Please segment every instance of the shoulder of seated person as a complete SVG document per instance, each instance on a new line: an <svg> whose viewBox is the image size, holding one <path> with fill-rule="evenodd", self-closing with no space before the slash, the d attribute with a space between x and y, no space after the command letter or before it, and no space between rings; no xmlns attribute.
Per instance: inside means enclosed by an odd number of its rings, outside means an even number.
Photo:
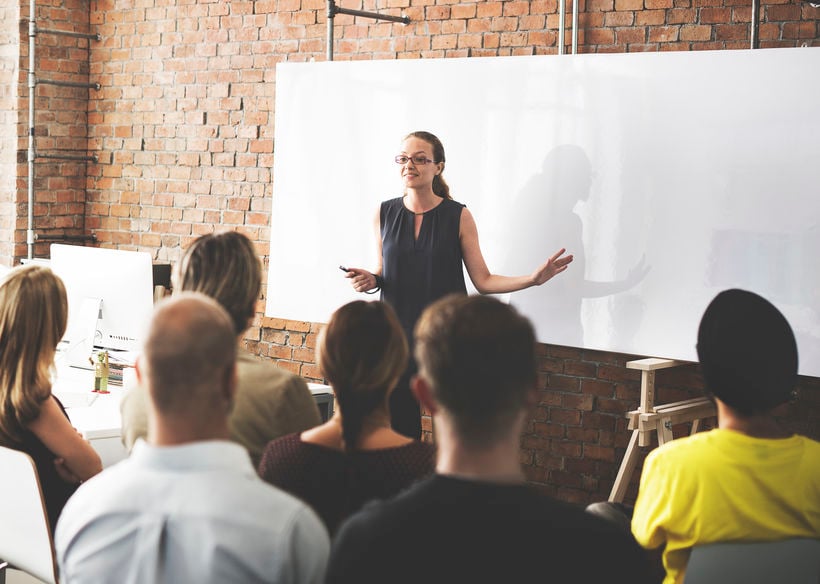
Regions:
<svg viewBox="0 0 820 584"><path fill-rule="evenodd" d="M237 370L240 386L250 383L254 385L269 387L274 384L286 386L301 383L307 391L307 382L301 377L276 365L273 361L260 359L252 355L237 360Z"/></svg>

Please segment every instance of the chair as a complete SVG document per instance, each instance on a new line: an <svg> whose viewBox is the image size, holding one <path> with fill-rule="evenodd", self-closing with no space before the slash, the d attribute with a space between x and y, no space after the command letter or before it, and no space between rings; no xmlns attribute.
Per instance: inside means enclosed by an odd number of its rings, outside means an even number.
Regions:
<svg viewBox="0 0 820 584"><path fill-rule="evenodd" d="M57 584L56 560L52 538L36 467L30 457L23 452L0 446L0 519L0 564L8 561L9 567L22 571L48 584ZM0 578L4 575L0 571Z"/></svg>
<svg viewBox="0 0 820 584"><path fill-rule="evenodd" d="M693 547L686 569L684 584L820 584L820 539L794 538L769 542L723 542Z"/></svg>

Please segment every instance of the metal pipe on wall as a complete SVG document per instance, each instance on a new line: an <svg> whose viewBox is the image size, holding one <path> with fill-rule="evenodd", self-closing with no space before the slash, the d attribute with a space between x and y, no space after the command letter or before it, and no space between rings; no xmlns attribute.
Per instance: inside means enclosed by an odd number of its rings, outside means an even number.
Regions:
<svg viewBox="0 0 820 584"><path fill-rule="evenodd" d="M326 52L328 61L333 61L334 28L334 21L336 9L334 0L328 0L327 5L327 45Z"/></svg>
<svg viewBox="0 0 820 584"><path fill-rule="evenodd" d="M751 20L750 43L750 48L755 49L759 48L759 32L760 10L760 0L752 0Z"/></svg>
<svg viewBox="0 0 820 584"><path fill-rule="evenodd" d="M579 0L572 0L573 4L572 29L571 41L572 45L572 54L577 54L577 47L578 27L577 27L579 8L578 9Z"/></svg>
<svg viewBox="0 0 820 584"><path fill-rule="evenodd" d="M559 0L559 11L558 34L558 54L561 55L564 53L565 41L564 39L565 35L565 22L566 4L566 0Z"/></svg>
<svg viewBox="0 0 820 584"><path fill-rule="evenodd" d="M327 60L333 61L333 21L336 14L343 14L380 20L399 23L406 25L411 22L408 16L398 16L386 15L375 12L341 8L336 5L334 0L328 0L327 19L328 19L327 36Z"/></svg>
<svg viewBox="0 0 820 584"><path fill-rule="evenodd" d="M27 170L27 225L26 238L28 259L33 259L35 236L33 227L34 223L33 213L34 201L34 160L35 156L34 141L34 116L35 88L36 84L34 75L35 65L35 38L36 34L35 15L35 0L30 0L29 9L29 60L28 83L29 92L28 135Z"/></svg>
<svg viewBox="0 0 820 584"><path fill-rule="evenodd" d="M85 38L91 40L101 40L101 36L97 33L83 33L46 29L39 29L36 24L36 11L35 0L29 0L29 16L28 20L29 36L29 58L28 79L29 97L28 120L28 143L27 162L28 166L27 189L27 202L28 210L26 237L28 259L33 259L35 243L38 239L34 229L35 177L35 167L34 163L36 159L51 159L71 161L89 161L98 162L97 154L67 154L62 152L42 153L38 155L35 146L35 95L37 85L51 85L60 87L83 88L100 90L100 83L75 82L41 79L36 79L35 68L36 57L35 52L35 39L38 34L50 34L75 38ZM79 236L87 240L89 236Z"/></svg>

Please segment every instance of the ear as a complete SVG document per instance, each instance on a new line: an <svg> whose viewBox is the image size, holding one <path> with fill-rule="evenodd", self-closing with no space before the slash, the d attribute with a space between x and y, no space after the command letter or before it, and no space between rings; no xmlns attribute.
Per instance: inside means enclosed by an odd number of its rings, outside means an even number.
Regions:
<svg viewBox="0 0 820 584"><path fill-rule="evenodd" d="M534 387L527 392L526 399L526 403L527 407L531 407L537 405L539 402L539 391Z"/></svg>
<svg viewBox="0 0 820 584"><path fill-rule="evenodd" d="M232 408L238 384L237 377L237 371L236 364L234 363L225 370L222 387L223 395L225 401Z"/></svg>
<svg viewBox="0 0 820 584"><path fill-rule="evenodd" d="M431 415L435 414L438 409L437 404L432 394L432 389L426 379L418 374L413 376L410 382L410 387L414 396L423 408L430 412Z"/></svg>
<svg viewBox="0 0 820 584"><path fill-rule="evenodd" d="M137 382L138 386L143 387L144 379L144 374L142 362L142 357L141 355L136 358L135 363L135 370Z"/></svg>
<svg viewBox="0 0 820 584"><path fill-rule="evenodd" d="M443 162L439 162L438 164L437 162L438 169L438 173L437 171L436 175L440 175L443 172L444 168L444 164Z"/></svg>

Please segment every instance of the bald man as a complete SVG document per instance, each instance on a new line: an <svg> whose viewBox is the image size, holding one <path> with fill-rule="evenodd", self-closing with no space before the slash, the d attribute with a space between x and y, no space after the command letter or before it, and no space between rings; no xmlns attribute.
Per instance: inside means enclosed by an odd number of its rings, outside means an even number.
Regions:
<svg viewBox="0 0 820 584"><path fill-rule="evenodd" d="M152 583L161 582L221 582L321 583L330 546L327 533L314 511L295 498L259 480L246 449L230 440L229 417L236 389L236 336L231 318L216 301L200 293L185 292L158 304L137 369L138 378L148 389L149 401L147 441L138 440L130 457L83 484L68 503L57 526L55 540L62 583L109 582Z"/></svg>

